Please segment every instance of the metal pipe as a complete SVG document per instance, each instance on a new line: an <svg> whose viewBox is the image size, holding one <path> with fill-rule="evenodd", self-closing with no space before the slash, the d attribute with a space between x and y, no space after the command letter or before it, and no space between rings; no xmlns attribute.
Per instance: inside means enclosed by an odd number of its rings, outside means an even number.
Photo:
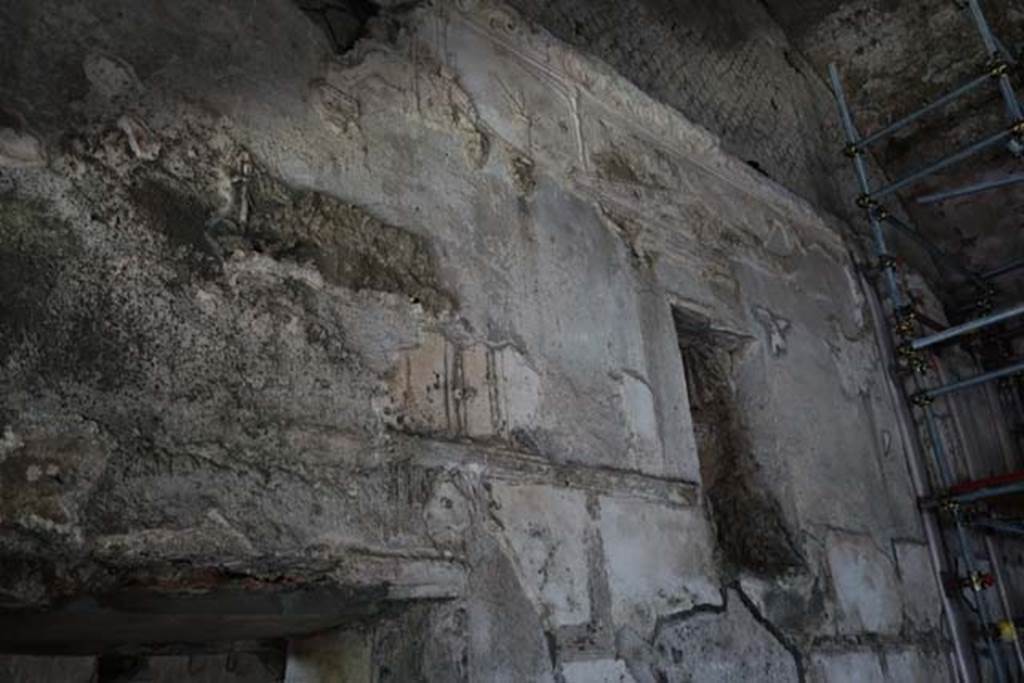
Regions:
<svg viewBox="0 0 1024 683"><path fill-rule="evenodd" d="M977 0L967 0L967 7L981 38L988 55L992 56L998 53L998 49L995 38L991 30L987 20Z"/></svg>
<svg viewBox="0 0 1024 683"><path fill-rule="evenodd" d="M961 503L966 503L1018 493L1024 492L1024 482L1014 482L1012 483L960 494L949 495L949 499Z"/></svg>
<svg viewBox="0 0 1024 683"><path fill-rule="evenodd" d="M1001 651L996 648L988 625L993 623L987 599L983 592L977 590L977 606L985 641L992 656L997 676L997 680L1001 682L1005 680L1006 672L1003 665L1003 657ZM955 511L953 515L957 540L969 576L975 575L977 571L976 559L966 534L960 511Z"/></svg>
<svg viewBox="0 0 1024 683"><path fill-rule="evenodd" d="M986 272L980 275L981 278L985 280L996 278L1005 274L1024 267L1024 259L1019 259L1002 266Z"/></svg>
<svg viewBox="0 0 1024 683"><path fill-rule="evenodd" d="M1019 394L1013 385L1008 387L1003 387L1003 394L1007 396L1013 410L1015 422L1012 424L1019 424L1024 417L1024 405L1022 405ZM1020 438L1011 425L1009 428L1012 440L1016 441L1017 446L1014 450L1018 453L1018 458L1021 458Z"/></svg>
<svg viewBox="0 0 1024 683"><path fill-rule="evenodd" d="M947 489L952 486L953 478L943 440L935 423L934 414L930 406L925 406L925 415L934 457L938 463L945 463L943 487ZM975 479L975 472L969 456L968 442L962 421L959 401L951 402L950 414L957 437L962 446L963 456L962 465L964 470L971 479ZM955 508L953 516L959 547L966 566L968 577L976 574L976 559L965 532L960 510ZM1004 580L1004 574L992 541L986 537L984 543L988 560L998 583ZM1003 658L1000 652L997 661L997 652L990 634L986 632L985 639L993 658L998 680L1003 680ZM980 619L983 625L991 623L988 601L980 591L976 593ZM1004 615L1008 619L1012 619L1013 615L1009 605L1008 596L1001 592L999 596ZM939 363L937 370L940 381L946 381L946 374L943 366ZM962 498L980 494L979 492L954 495L955 499L965 502ZM1019 643L1015 643L1015 655L1022 656Z"/></svg>
<svg viewBox="0 0 1024 683"><path fill-rule="evenodd" d="M894 267L891 261L881 223L869 206L867 213L875 243L876 255L881 259L891 303L894 309L902 308L903 302ZM840 115L842 126L848 143L854 146L859 135L853 120L836 66L830 62L828 69L834 95ZM855 172L862 195L870 194L867 167L862 154L857 153L852 156Z"/></svg>
<svg viewBox="0 0 1024 683"><path fill-rule="evenodd" d="M998 81L1000 92L1003 97L1008 119L1012 125L1022 120L1022 111L1021 106L1017 98L1011 82L1005 73L998 76Z"/></svg>
<svg viewBox="0 0 1024 683"><path fill-rule="evenodd" d="M943 489L949 489L955 480L955 476L953 472L946 456L946 452L935 420L934 414L930 406L925 406L924 413L926 426L929 437L933 457Z"/></svg>
<svg viewBox="0 0 1024 683"><path fill-rule="evenodd" d="M992 426L997 436L999 446L1003 456L1003 462L1007 471L1014 471L1020 468L1016 460L1012 441L1012 437L1008 429L1009 419L1006 408L1000 398L997 386L990 383L985 385L983 389L988 407L988 412ZM1024 661L1022 661L1022 673L1024 673Z"/></svg>
<svg viewBox="0 0 1024 683"><path fill-rule="evenodd" d="M1016 57L994 33L993 35L993 40L999 53L1001 53L1006 62L1011 65L1015 65L1019 62Z"/></svg>
<svg viewBox="0 0 1024 683"><path fill-rule="evenodd" d="M933 457L938 467L943 488L948 489L952 484L953 476L942 439L936 424L934 415L930 406L926 406L924 411ZM952 515L959 548L968 576L973 576L976 572L976 559L965 532L960 510L955 508ZM990 635L986 629L984 639L992 655L998 681L1003 681L1005 675L1002 656L998 656ZM977 602L979 617L983 626L992 623L988 604L982 593L978 592Z"/></svg>
<svg viewBox="0 0 1024 683"><path fill-rule="evenodd" d="M1002 533L1013 535L1020 535L1024 536L1024 528L1009 522L990 520L981 520L971 523L976 527L985 528Z"/></svg>
<svg viewBox="0 0 1024 683"><path fill-rule="evenodd" d="M1024 314L1024 302L1012 308L1002 311L958 325L928 336L913 340L911 344L913 349L920 350L948 340L954 339L982 328L987 327Z"/></svg>
<svg viewBox="0 0 1024 683"><path fill-rule="evenodd" d="M970 157L1011 137L1014 133L1009 129L1004 129L969 145L948 156L931 163L884 187L869 195L869 199L878 200Z"/></svg>
<svg viewBox="0 0 1024 683"><path fill-rule="evenodd" d="M940 108L966 94L983 84L989 81L992 77L989 72L968 81L925 106L882 129L852 144L861 149L896 132L929 113Z"/></svg>
<svg viewBox="0 0 1024 683"><path fill-rule="evenodd" d="M1015 174L999 179L986 181L954 189L926 195L914 199L919 204L926 205L960 197L967 196L1019 183L1024 181L1024 174Z"/></svg>
<svg viewBox="0 0 1024 683"><path fill-rule="evenodd" d="M1007 367L964 380L959 381L924 391L923 395L929 398L934 398L992 381L1024 371L1024 360Z"/></svg>
<svg viewBox="0 0 1024 683"><path fill-rule="evenodd" d="M992 32L988 22L977 0L968 0L968 8L980 35L988 55L995 58L999 55L1001 45ZM1022 116L1020 105L1016 98L1011 84L1007 75L1003 73L998 76L1000 91L1003 97L1008 116L1012 124L1021 120Z"/></svg>
<svg viewBox="0 0 1024 683"><path fill-rule="evenodd" d="M888 371L888 381L884 384L897 413L897 424L906 447L906 461L915 495L920 499L930 496L930 487L923 466L923 449L905 393L893 370L896 366L895 353L891 339L883 327L885 317L875 291L861 278L862 288L869 306L877 340ZM959 606L943 588L946 563L943 552L943 540L936 511L921 509L920 513L936 588L953 645L953 659L959 679L965 683L974 683L979 680L976 661L971 654L970 638Z"/></svg>
<svg viewBox="0 0 1024 683"><path fill-rule="evenodd" d="M1005 60L1010 64L1016 64L1018 61L1014 55L1002 42L996 35L989 30L988 34L991 38L992 43L998 52L1002 54ZM969 4L966 3L958 8L964 10L973 11ZM978 10L980 13L980 6ZM988 47L986 44L986 50Z"/></svg>

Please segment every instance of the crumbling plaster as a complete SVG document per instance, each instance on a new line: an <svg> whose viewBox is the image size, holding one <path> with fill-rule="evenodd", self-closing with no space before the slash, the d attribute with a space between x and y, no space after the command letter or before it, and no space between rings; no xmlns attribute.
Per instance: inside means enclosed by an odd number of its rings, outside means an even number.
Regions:
<svg viewBox="0 0 1024 683"><path fill-rule="evenodd" d="M130 583L170 592L226 583L265 593L312 584L345 590L351 601L330 606L369 635L369 666L431 680L669 680L702 671L712 680L734 680L727 649L737 639L779 679L836 680L853 666L895 677L888 652L928 658L944 646L939 631L903 598L908 575L917 591L934 591L920 573L898 573L892 541L920 542L901 444L861 289L837 221L725 152L716 138L598 62L556 40L498 1L428 2L381 18L347 54L335 56L320 30L288 2L108 2L12 2L2 11L3 105L18 114L0 137L0 263L18 265L18 278L0 277L1 593L7 610L52 608L73 597L114 593ZM774 500L803 564L779 577L718 561L714 510L704 500L672 305L745 342L733 355L732 378L755 484ZM691 664L670 646L681 631L706 644L709 659ZM883 597L861 595L863 576L885 575Z"/></svg>

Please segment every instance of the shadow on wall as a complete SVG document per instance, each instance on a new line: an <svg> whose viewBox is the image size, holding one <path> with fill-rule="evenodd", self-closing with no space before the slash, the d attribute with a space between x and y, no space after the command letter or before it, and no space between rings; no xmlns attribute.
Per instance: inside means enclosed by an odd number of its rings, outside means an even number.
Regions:
<svg viewBox="0 0 1024 683"><path fill-rule="evenodd" d="M673 306L672 310L682 359L703 485L710 506L720 548L728 570L735 573L750 572L760 576L778 576L805 567L805 563L785 523L780 505L764 485L759 465L751 452L750 441L737 407L733 370L738 354L742 354L748 343L747 339L734 334L713 329L706 317Z"/></svg>
<svg viewBox="0 0 1024 683"><path fill-rule="evenodd" d="M324 31L336 53L341 54L349 51L361 36L365 33L367 24L371 19L379 14L380 8L376 3L365 0L338 0L334 1L314 0L295 0L299 8Z"/></svg>

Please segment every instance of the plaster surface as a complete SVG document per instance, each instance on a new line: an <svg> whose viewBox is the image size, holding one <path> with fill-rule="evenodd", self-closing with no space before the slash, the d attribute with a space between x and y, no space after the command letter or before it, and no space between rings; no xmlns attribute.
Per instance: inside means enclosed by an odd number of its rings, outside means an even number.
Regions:
<svg viewBox="0 0 1024 683"><path fill-rule="evenodd" d="M872 550L922 541L893 409L860 281L836 217L748 165L732 146L599 61L501 2L388 3L340 54L317 23L289 2L10 2L0 13L3 108L18 112L0 126L0 527L2 620L36 625L0 639L7 651L69 652L84 642L74 614L102 614L113 626L87 642L92 653L114 657L139 610L178 627L138 636L146 659L155 643L186 650L183 622L216 652L242 640L290 641L284 680L304 680L319 668L369 673L367 680L656 681L660 672L727 677L765 671L771 681L875 675L885 652L933 652L946 646L941 631L898 595L896 561ZM729 475L748 496L705 499L703 453L692 425L697 393L683 361L679 312L726 343L715 366L733 413ZM360 636L302 651L331 628ZM749 648L750 667L727 661L736 642ZM935 595L918 568L898 576ZM739 540L724 557L723 533ZM801 165L793 177L821 175Z"/></svg>

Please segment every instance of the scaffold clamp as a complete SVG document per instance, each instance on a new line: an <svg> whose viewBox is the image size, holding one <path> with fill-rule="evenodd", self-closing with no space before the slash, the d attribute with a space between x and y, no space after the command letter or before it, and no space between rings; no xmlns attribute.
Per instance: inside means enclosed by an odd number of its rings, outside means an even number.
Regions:
<svg viewBox="0 0 1024 683"><path fill-rule="evenodd" d="M1017 640L1017 631L1016 626L1012 621L1006 620L1001 620L996 625L996 631L999 639L1005 642L1012 642Z"/></svg>
<svg viewBox="0 0 1024 683"><path fill-rule="evenodd" d="M852 159L864 153L863 149L857 145L853 143L849 143L844 147L842 151L844 155Z"/></svg>
<svg viewBox="0 0 1024 683"><path fill-rule="evenodd" d="M924 355L919 351L913 348L911 343L907 342L898 346L896 350L898 358L903 362L903 367L917 373L924 373L927 369L927 363ZM918 402L918 396L923 396L920 394L912 398L916 405L927 405ZM896 331L900 331L899 325L902 323L897 323Z"/></svg>
<svg viewBox="0 0 1024 683"><path fill-rule="evenodd" d="M961 581L961 586L965 588L969 587L976 593L991 587L995 584L995 580L992 574L974 571Z"/></svg>
<svg viewBox="0 0 1024 683"><path fill-rule="evenodd" d="M913 334L917 320L917 314L915 309L911 306L905 305L896 310L895 317L895 322L894 327L897 334L902 337L908 337Z"/></svg>
<svg viewBox="0 0 1024 683"><path fill-rule="evenodd" d="M914 395L911 399L914 405L921 407L925 407L930 405L934 402L934 398L926 392L922 392Z"/></svg>
<svg viewBox="0 0 1024 683"><path fill-rule="evenodd" d="M875 220L882 221L888 218L890 214L884 207L878 206L877 204L873 207L871 207L871 215Z"/></svg>
<svg viewBox="0 0 1024 683"><path fill-rule="evenodd" d="M878 206L878 202L872 198L869 194L861 194L856 201L856 205L861 208L867 209L871 209Z"/></svg>

